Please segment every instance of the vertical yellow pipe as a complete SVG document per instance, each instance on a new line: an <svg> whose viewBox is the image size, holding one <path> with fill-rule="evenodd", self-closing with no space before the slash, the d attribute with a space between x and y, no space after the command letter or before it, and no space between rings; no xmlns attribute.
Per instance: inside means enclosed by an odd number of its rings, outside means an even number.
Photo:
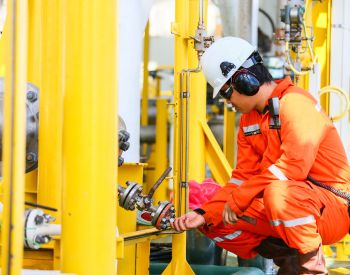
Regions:
<svg viewBox="0 0 350 275"><path fill-rule="evenodd" d="M189 179L194 179L200 182L204 179L205 173L205 144L204 133L200 124L199 121L206 121L206 82L201 71L200 73L191 73L190 80L189 116L189 143L188 150L189 158L188 175ZM199 0L189 0L189 21L188 25L189 33L193 35L195 32L198 25L199 15ZM188 42L188 68L196 68L198 65L198 60L197 53L194 48L194 40L190 39ZM204 1L204 5L207 6L207 1Z"/></svg>
<svg viewBox="0 0 350 275"><path fill-rule="evenodd" d="M146 26L144 34L143 63L143 86L141 104L141 126L145 126L148 125L148 99L149 93L148 72L149 52L149 20L146 25Z"/></svg>
<svg viewBox="0 0 350 275"><path fill-rule="evenodd" d="M63 171L62 240L62 272L80 275L116 274L116 191L118 146L117 141L117 44L117 0L79 0L73 1L65 0L65 68L64 122L63 131Z"/></svg>
<svg viewBox="0 0 350 275"><path fill-rule="evenodd" d="M174 204L178 214L181 207L183 209L183 204L179 205L179 200L180 192L182 192L180 185L181 180L180 177L180 138L181 140L180 131L181 120L180 109L180 101L181 97L180 92L180 75L182 70L188 67L188 48L187 41L188 35L189 5L187 0L175 0L175 22L172 23L172 32L175 36L174 70L174 147L173 182L174 188ZM193 273L186 260L186 232L181 234L173 235L172 242L172 260L163 273L164 274L193 274Z"/></svg>
<svg viewBox="0 0 350 275"><path fill-rule="evenodd" d="M182 205L178 203L181 190L180 183L182 179L180 177L180 150L179 146L181 137L179 128L181 124L180 105L181 96L180 77L182 69L192 69L197 67L198 63L197 58L197 54L193 49L193 41L189 39L189 34L193 35L198 23L199 8L199 4L198 0L176 0L175 5L175 21L172 25L172 31L175 36L174 89L174 100L175 104L174 109L175 114L174 131L175 138L174 141L174 181L175 207L178 212L180 208L184 211L184 201L187 197L182 194ZM206 91L205 82L202 74L190 75L191 85L190 83L189 122L189 179L194 178L200 181L204 176L204 168L205 163L204 154L205 150L204 145L204 136L202 131L199 127L199 121L205 118ZM172 260L164 272L164 274L194 274L186 260L186 233L173 236L172 244L173 248L172 253ZM197 162L197 164L192 164L192 162ZM206 7L207 1L204 2Z"/></svg>
<svg viewBox="0 0 350 275"><path fill-rule="evenodd" d="M29 0L28 3L29 14L28 21L28 81L32 83L36 86L40 86L41 74L41 22L42 18L41 14L41 10L42 0Z"/></svg>
<svg viewBox="0 0 350 275"><path fill-rule="evenodd" d="M43 16L41 28L42 36L42 80L41 82L39 112L40 116L39 139L39 154L38 195L38 203L56 208L60 211L55 213L56 221L60 222L61 197L62 193L61 189L62 175L62 139L63 117L63 68L64 62L63 27L62 1L55 0L43 1L41 6Z"/></svg>
<svg viewBox="0 0 350 275"><path fill-rule="evenodd" d="M27 16L28 8L26 0L7 1L8 12L7 13L8 28L6 29L8 37L6 48L6 64L4 106L3 163L4 199L4 207L2 233L2 274L11 274L16 275L21 273L23 257L23 234L24 200L25 146L25 139L26 135L25 126L25 107L27 64Z"/></svg>

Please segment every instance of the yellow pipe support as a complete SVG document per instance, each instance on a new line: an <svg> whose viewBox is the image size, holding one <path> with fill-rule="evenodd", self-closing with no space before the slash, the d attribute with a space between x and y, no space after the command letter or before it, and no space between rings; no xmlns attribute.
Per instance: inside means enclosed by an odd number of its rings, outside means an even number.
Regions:
<svg viewBox="0 0 350 275"><path fill-rule="evenodd" d="M63 133L63 166L62 245L62 272L84 275L116 274L116 189L118 148L117 139L118 126L117 97L117 25L118 19L117 0L80 0L74 1L64 0L65 62L65 70L64 79L65 83Z"/></svg>
<svg viewBox="0 0 350 275"><path fill-rule="evenodd" d="M223 144L223 151L230 166L234 167L235 151L234 147L235 141L235 127L236 113L231 110L230 110L225 105L224 112L224 131L223 135L224 139Z"/></svg>
<svg viewBox="0 0 350 275"><path fill-rule="evenodd" d="M149 52L149 22L147 22L144 34L144 48L143 55L144 53L143 60L143 86L141 104L141 126L144 126L148 125L148 99L149 93L148 72Z"/></svg>
<svg viewBox="0 0 350 275"><path fill-rule="evenodd" d="M118 170L118 183L125 187L127 181L130 181L142 184L143 176L143 170L146 165L139 163L124 163ZM118 207L118 216L117 223L118 231L121 237L125 238L125 234L137 234L136 231L137 227L136 222L136 211L128 211L119 206ZM123 252L124 256L123 259L118 260L118 275L124 275L135 274L136 268L135 264L136 260L136 244L125 247Z"/></svg>
<svg viewBox="0 0 350 275"><path fill-rule="evenodd" d="M38 203L56 208L59 211L54 214L57 223L60 223L61 218L62 174L62 147L63 115L63 69L63 51L64 47L63 42L63 10L62 1L56 0L42 1L42 14L43 16L41 28L42 36L42 76L40 88L40 102L39 106L40 110L39 145L39 158L38 199Z"/></svg>
<svg viewBox="0 0 350 275"><path fill-rule="evenodd" d="M137 244L136 255L136 275L143 275L149 273L150 260L150 241L144 241L146 242L141 242Z"/></svg>
<svg viewBox="0 0 350 275"><path fill-rule="evenodd" d="M23 226L24 206L24 188L25 160L26 112L25 102L26 96L27 58L27 20L28 8L26 0L19 0L15 1L7 1L8 12L7 13L7 27L5 31L7 32L6 56L4 108L3 160L4 203L2 233L2 274L10 275L16 275L21 273L23 258L23 242L24 230Z"/></svg>
<svg viewBox="0 0 350 275"><path fill-rule="evenodd" d="M201 125L205 134L206 159L207 162L215 180L215 181L221 185L225 185L227 183L231 176L232 167L231 167L226 158L212 132L206 122L201 122Z"/></svg>

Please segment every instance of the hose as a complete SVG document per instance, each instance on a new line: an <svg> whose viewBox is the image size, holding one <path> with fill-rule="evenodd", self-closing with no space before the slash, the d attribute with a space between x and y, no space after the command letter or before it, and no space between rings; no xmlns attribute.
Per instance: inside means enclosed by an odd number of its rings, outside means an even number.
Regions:
<svg viewBox="0 0 350 275"><path fill-rule="evenodd" d="M297 75L305 75L309 73L309 71L300 71L295 68L292 63L291 60L289 52L289 41L286 41L285 46L285 54L287 59L287 63L289 66L290 70L291 70ZM311 62L310 67L313 67L318 57L314 52L311 46L311 44L310 39L308 39L305 22L304 24L304 21L302 25L303 25L304 33L306 38L308 49L310 54Z"/></svg>
<svg viewBox="0 0 350 275"><path fill-rule="evenodd" d="M310 39L308 39L306 28L305 22L303 22L303 26L304 32L306 39L308 47L310 54L312 65L311 67L313 67L316 62L317 58L318 58L317 54L314 53L314 51L311 46Z"/></svg>
<svg viewBox="0 0 350 275"><path fill-rule="evenodd" d="M344 118L347 114L350 108L349 97L345 91L338 87L329 85L331 86L326 86L321 89L320 90L318 94L320 98L324 94L333 92L341 95L345 98L346 105L345 106L345 110L340 114L336 116L330 117L330 119L334 122L339 121Z"/></svg>
<svg viewBox="0 0 350 275"><path fill-rule="evenodd" d="M287 63L289 67L290 70L294 72L294 74L299 75L305 75L309 73L309 71L298 71L293 65L290 58L289 49L289 43L287 40L285 43L285 55L287 59Z"/></svg>

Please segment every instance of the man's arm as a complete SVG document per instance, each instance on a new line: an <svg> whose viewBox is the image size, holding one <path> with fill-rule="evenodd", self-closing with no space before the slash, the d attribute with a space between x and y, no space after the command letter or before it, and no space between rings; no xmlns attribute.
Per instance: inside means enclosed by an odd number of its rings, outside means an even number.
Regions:
<svg viewBox="0 0 350 275"><path fill-rule="evenodd" d="M245 136L242 127L240 127L238 132L237 143L238 150L237 155L237 164L235 169L233 170L231 178L227 184L215 194L211 200L205 203L201 207L203 215L207 224L208 225L213 225L215 226L222 222L222 214L225 204L230 197L230 194L240 186L243 182L259 172L261 158L254 149ZM240 125L242 125L242 117L241 121Z"/></svg>
<svg viewBox="0 0 350 275"><path fill-rule="evenodd" d="M262 193L264 189L271 181L278 180L305 180L315 160L320 144L331 125L331 123L327 116L320 110L316 108L315 102L301 94L291 93L281 98L281 113L280 118L282 126L281 131L282 145L275 150L280 150L280 155L277 160L260 174L253 177L245 182L234 192L232 192L228 202L232 210L239 215L247 208L255 197Z"/></svg>

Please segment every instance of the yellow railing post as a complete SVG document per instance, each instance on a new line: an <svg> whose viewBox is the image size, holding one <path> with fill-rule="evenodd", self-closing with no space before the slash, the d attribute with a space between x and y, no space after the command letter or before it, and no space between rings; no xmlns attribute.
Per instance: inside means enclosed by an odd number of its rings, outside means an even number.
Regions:
<svg viewBox="0 0 350 275"><path fill-rule="evenodd" d="M6 54L4 109L3 159L4 205L2 232L2 274L10 275L16 275L21 273L23 258L23 240L24 194L25 152L25 139L26 135L25 124L25 108L27 65L27 17L28 9L27 0L7 1L7 2L8 11L7 14L7 24L6 32L7 37Z"/></svg>
<svg viewBox="0 0 350 275"><path fill-rule="evenodd" d="M111 275L116 273L116 188L118 157L117 139L118 135L117 120L118 116L117 109L117 24L118 20L117 1L113 0L64 0L65 32L64 114L63 125L63 183L62 228L62 272L80 275Z"/></svg>
<svg viewBox="0 0 350 275"><path fill-rule="evenodd" d="M224 135L223 147L223 151L225 155L227 160L231 167L234 167L235 153L234 145L235 141L235 135L236 113L230 110L229 110L227 106L225 106L224 111L224 130L223 137Z"/></svg>
<svg viewBox="0 0 350 275"><path fill-rule="evenodd" d="M149 22L147 22L144 34L144 38L143 57L143 85L141 103L141 126L147 126L148 124L148 109L149 89L148 74L149 74L148 70L149 54L149 43L150 39L149 34Z"/></svg>

